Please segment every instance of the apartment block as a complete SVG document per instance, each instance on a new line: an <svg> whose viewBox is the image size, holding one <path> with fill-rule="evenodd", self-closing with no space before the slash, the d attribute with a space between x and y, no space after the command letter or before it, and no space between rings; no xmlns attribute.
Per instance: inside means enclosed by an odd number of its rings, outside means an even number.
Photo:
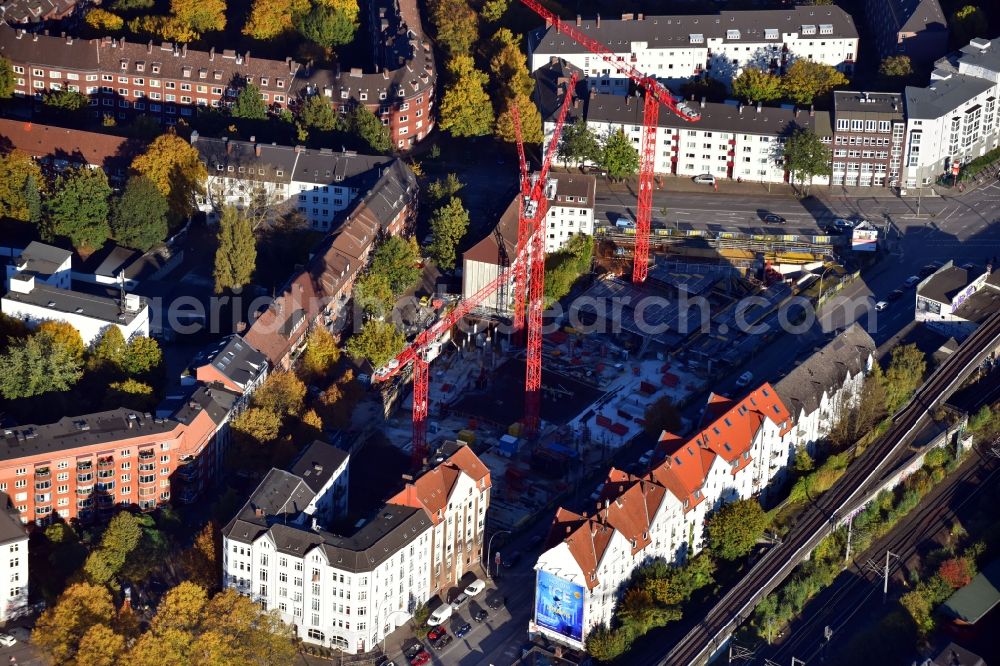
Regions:
<svg viewBox="0 0 1000 666"><path fill-rule="evenodd" d="M339 480L346 474L347 454L325 443L312 444L289 472L272 469L234 519L223 529L223 584L253 598L265 608L277 610L301 639L354 654L367 651L409 620L416 608L438 593L444 592L480 560L484 519L489 500L490 473L469 448L452 442L444 445L435 466L416 477L368 519L349 531L332 531L330 522L343 508L329 505L345 494Z"/></svg>
<svg viewBox="0 0 1000 666"><path fill-rule="evenodd" d="M247 397L253 393L266 379L268 372L268 362L266 357L255 349L240 336L235 334L226 337L201 353L192 363L193 379L205 384L219 383L227 389Z"/></svg>
<svg viewBox="0 0 1000 666"><path fill-rule="evenodd" d="M29 594L29 571L28 567L29 539L28 531L20 519L19 513L14 507L6 493L0 493L0 622L7 622L17 617L23 612L28 610Z"/></svg>
<svg viewBox="0 0 1000 666"><path fill-rule="evenodd" d="M832 151L833 157L831 185L839 185L869 187L899 187L900 180L905 124L903 97L900 93L877 93L846 91L834 91L834 115L835 124Z"/></svg>
<svg viewBox="0 0 1000 666"><path fill-rule="evenodd" d="M949 178L955 169L1000 146L1000 108L997 103L1000 92L1000 39L987 40L977 38L961 49L937 61L927 86L905 88L906 132L904 143L904 186L910 188L929 185L942 178Z"/></svg>
<svg viewBox="0 0 1000 666"><path fill-rule="evenodd" d="M834 66L848 75L852 74L858 51L858 34L850 14L834 5L774 10L724 11L714 14L683 16L650 16L642 14L623 14L620 20L603 19L599 16L592 20L576 19L576 27L612 51L616 59L666 83L681 83L693 77L708 76L729 83L746 65L780 74L793 59L803 59ZM615 68L551 25L529 34L530 68L535 71L556 59L562 59L582 70L585 80L598 92L622 95L629 93L630 80Z"/></svg>
<svg viewBox="0 0 1000 666"><path fill-rule="evenodd" d="M108 515L119 506L135 506L142 510L151 510L177 496L180 501L193 502L218 472L228 440L227 422L237 395L217 386L202 386L171 417L163 418L124 409L63 418L53 424L16 426L3 430L3 455L0 461L0 491L10 495L23 523L47 524L57 513L63 520L78 519L86 521Z"/></svg>
<svg viewBox="0 0 1000 666"><path fill-rule="evenodd" d="M947 52L948 32L947 22L939 0L869 0L864 3L865 19L874 34L879 56L883 58L898 55L907 55L916 66L929 64Z"/></svg>
<svg viewBox="0 0 1000 666"><path fill-rule="evenodd" d="M45 21L62 19L72 14L77 5L77 0L4 0L0 5L0 17L7 24L18 26L27 26L36 25Z"/></svg>

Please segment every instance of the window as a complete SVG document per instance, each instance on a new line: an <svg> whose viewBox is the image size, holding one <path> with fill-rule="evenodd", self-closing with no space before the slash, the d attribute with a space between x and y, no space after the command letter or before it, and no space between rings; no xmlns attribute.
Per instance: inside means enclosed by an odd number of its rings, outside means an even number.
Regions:
<svg viewBox="0 0 1000 666"><path fill-rule="evenodd" d="M816 25L801 25L801 34L806 35L816 35Z"/></svg>
<svg viewBox="0 0 1000 666"><path fill-rule="evenodd" d="M832 24L820 24L819 31L821 35L829 35L833 34L833 28Z"/></svg>
<svg viewBox="0 0 1000 666"><path fill-rule="evenodd" d="M700 44L704 43L704 38L703 34L689 34L689 42L692 44Z"/></svg>
<svg viewBox="0 0 1000 666"><path fill-rule="evenodd" d="M740 31L735 29L731 29L726 31L726 38L730 40L740 40Z"/></svg>

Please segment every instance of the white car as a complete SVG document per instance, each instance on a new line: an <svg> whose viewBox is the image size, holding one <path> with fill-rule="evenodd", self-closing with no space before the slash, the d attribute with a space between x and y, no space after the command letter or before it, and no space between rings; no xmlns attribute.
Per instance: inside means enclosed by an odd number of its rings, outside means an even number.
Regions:
<svg viewBox="0 0 1000 666"><path fill-rule="evenodd" d="M485 589L486 583L480 579L476 579L464 589L464 594L470 598L475 597Z"/></svg>
<svg viewBox="0 0 1000 666"><path fill-rule="evenodd" d="M744 387L750 384L753 379L753 374L748 371L740 375L736 382L736 386L740 387Z"/></svg>
<svg viewBox="0 0 1000 666"><path fill-rule="evenodd" d="M437 626L446 622L453 615L453 609L451 605L447 604L443 604L429 615L427 622L428 626Z"/></svg>
<svg viewBox="0 0 1000 666"><path fill-rule="evenodd" d="M714 175L708 174L703 174L694 177L693 180L695 183L702 184L706 184L715 185L716 181Z"/></svg>
<svg viewBox="0 0 1000 666"><path fill-rule="evenodd" d="M4 633L5 634L0 634L0 645L6 647L10 647L16 644L17 640L12 636Z"/></svg>
<svg viewBox="0 0 1000 666"><path fill-rule="evenodd" d="M889 304L885 301L878 301L875 305L875 309L880 312L883 311L888 308Z"/></svg>

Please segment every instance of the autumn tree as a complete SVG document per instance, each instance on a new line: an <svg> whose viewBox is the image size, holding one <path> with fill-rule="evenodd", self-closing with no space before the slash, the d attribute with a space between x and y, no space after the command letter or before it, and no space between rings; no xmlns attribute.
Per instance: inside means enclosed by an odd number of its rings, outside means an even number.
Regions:
<svg viewBox="0 0 1000 666"><path fill-rule="evenodd" d="M633 175L639 170L639 157L638 152L622 129L610 133L605 140L601 152L599 164L607 173L610 178L617 180L621 180Z"/></svg>
<svg viewBox="0 0 1000 666"><path fill-rule="evenodd" d="M658 439L663 432L676 433L681 425L681 414L669 396L664 395L647 407L644 415L645 429L648 434Z"/></svg>
<svg viewBox="0 0 1000 666"><path fill-rule="evenodd" d="M440 109L440 125L442 130L447 130L455 137L467 137L482 136L490 133L494 120L493 108L485 88L488 82L488 76L476 68L472 57L467 55L455 55L447 64L450 82L445 88Z"/></svg>
<svg viewBox="0 0 1000 666"><path fill-rule="evenodd" d="M110 228L108 223L111 189L104 170L86 167L68 168L57 177L51 196L47 198L44 205L46 214L41 227L42 237L51 242L60 237L67 237L75 247L98 248L110 237Z"/></svg>
<svg viewBox="0 0 1000 666"><path fill-rule="evenodd" d="M121 407L142 411L149 411L155 407L157 400L153 388L150 384L131 378L110 383L107 388L106 403L109 409Z"/></svg>
<svg viewBox="0 0 1000 666"><path fill-rule="evenodd" d="M706 528L711 549L724 560L735 560L749 553L763 534L768 522L767 516L756 499L752 498L729 503L723 506L708 518Z"/></svg>
<svg viewBox="0 0 1000 666"><path fill-rule="evenodd" d="M433 204L437 204L455 195L461 190L464 185L455 173L449 173L443 178L437 179L431 182L427 188L427 199Z"/></svg>
<svg viewBox="0 0 1000 666"><path fill-rule="evenodd" d="M114 611L110 593L105 587L86 583L76 583L67 588L59 598L55 605L43 611L32 632L32 643L41 648L53 658L56 663L68 663L73 657L82 638L94 625L105 625L110 619Z"/></svg>
<svg viewBox="0 0 1000 666"><path fill-rule="evenodd" d="M906 55L895 55L884 58L881 63L879 69L879 74L885 78L905 78L911 76L913 73L912 63L910 57Z"/></svg>
<svg viewBox="0 0 1000 666"><path fill-rule="evenodd" d="M797 104L805 106L812 104L816 97L823 96L838 86L846 85L848 81L845 75L832 66L809 60L800 59L793 62L787 69L782 79L782 91L784 96Z"/></svg>
<svg viewBox="0 0 1000 666"><path fill-rule="evenodd" d="M227 290L239 290L250 282L255 269L257 256L256 241L249 221L245 215L233 206L224 206L219 222L218 243L216 251L214 272L215 290L217 294Z"/></svg>
<svg viewBox="0 0 1000 666"><path fill-rule="evenodd" d="M292 29L292 16L306 12L309 8L309 0L254 0L249 18L242 31L246 35L259 40L270 40Z"/></svg>
<svg viewBox="0 0 1000 666"><path fill-rule="evenodd" d="M428 249L431 256L441 269L450 270L455 267L457 256L457 246L468 230L469 222L469 216L460 199L456 196L452 196L447 203L437 208L434 212L431 220L432 242Z"/></svg>
<svg viewBox="0 0 1000 666"><path fill-rule="evenodd" d="M480 10L481 17L486 21L492 23L499 21L507 10L510 0L485 0Z"/></svg>
<svg viewBox="0 0 1000 666"><path fill-rule="evenodd" d="M331 49L351 42L359 24L357 20L357 6L355 2L353 15L343 7L343 3L316 3L306 12L293 15L292 20L293 25L302 36L325 49Z"/></svg>
<svg viewBox="0 0 1000 666"><path fill-rule="evenodd" d="M40 323L35 330L35 335L42 335L49 336L54 344L63 345L68 353L79 362L82 362L85 350L85 345L78 330L69 322L57 320L47 320Z"/></svg>
<svg viewBox="0 0 1000 666"><path fill-rule="evenodd" d="M892 351L891 360L885 372L886 408L890 414L894 413L906 403L921 384L927 367L925 355L919 350L915 344L896 346Z"/></svg>
<svg viewBox="0 0 1000 666"><path fill-rule="evenodd" d="M0 56L0 98L9 98L12 96L16 86L16 79L10 61L5 56Z"/></svg>
<svg viewBox="0 0 1000 666"><path fill-rule="evenodd" d="M213 521L209 521L196 536L192 545L181 554L181 561L190 581L207 590L214 590L218 585L222 574L219 557L219 545L220 537L217 526Z"/></svg>
<svg viewBox="0 0 1000 666"><path fill-rule="evenodd" d="M86 14L85 21L90 27L101 32L115 32L124 29L124 20L118 15L106 10L99 8L91 8Z"/></svg>
<svg viewBox="0 0 1000 666"><path fill-rule="evenodd" d="M95 344L93 352L88 360L88 364L91 369L110 368L117 370L121 368L127 347L123 334L117 326L112 325L107 327Z"/></svg>
<svg viewBox="0 0 1000 666"><path fill-rule="evenodd" d="M348 353L356 359L366 359L376 368L380 367L397 355L405 347L406 341L405 337L391 321L384 321L376 319L371 319L365 323L360 332L354 334L348 341L346 347Z"/></svg>
<svg viewBox="0 0 1000 666"><path fill-rule="evenodd" d="M382 124L382 121L363 105L358 105L350 113L348 125L352 133L364 140L374 152L387 153L392 149L392 143L388 128Z"/></svg>
<svg viewBox="0 0 1000 666"><path fill-rule="evenodd" d="M25 339L18 339L8 343L8 349L0 355L0 395L9 400L31 397L54 391L66 391L73 387L82 376L81 363L74 345L58 341L52 334L43 332L34 334Z"/></svg>
<svg viewBox="0 0 1000 666"><path fill-rule="evenodd" d="M452 57L469 54L473 45L478 38L478 21L476 13L469 5L468 0L431 0L430 5L430 11L431 19L436 29L437 40L443 50Z"/></svg>
<svg viewBox="0 0 1000 666"><path fill-rule="evenodd" d="M116 666L121 663L126 651L126 644L125 637L117 633L111 628L103 624L95 624L88 629L80 639L76 655L76 664L91 666Z"/></svg>
<svg viewBox="0 0 1000 666"><path fill-rule="evenodd" d="M783 149L783 155L786 169L790 172L793 181L798 181L800 187L808 194L812 181L816 176L829 174L831 154L830 150L811 129L805 128L796 129L786 140Z"/></svg>
<svg viewBox="0 0 1000 666"><path fill-rule="evenodd" d="M779 99L782 95L781 77L754 67L746 67L732 80L732 89L733 95L751 102L768 102Z"/></svg>
<svg viewBox="0 0 1000 666"><path fill-rule="evenodd" d="M254 120L265 120L268 115L267 106L262 99L260 90L255 84L247 83L240 91L230 110L230 114L235 118Z"/></svg>
<svg viewBox="0 0 1000 666"><path fill-rule="evenodd" d="M276 371L271 373L253 395L252 406L270 411L281 416L295 416L301 413L307 388L304 383L291 372L283 371Z"/></svg>
<svg viewBox="0 0 1000 666"><path fill-rule="evenodd" d="M124 349L119 365L120 369L125 373L132 376L140 376L149 374L161 366L163 359L162 351L156 339L141 335L135 335L129 340Z"/></svg>
<svg viewBox="0 0 1000 666"><path fill-rule="evenodd" d="M194 35L199 36L207 32L220 31L226 27L226 0L171 0L170 4L172 17L182 25L190 30Z"/></svg>
<svg viewBox="0 0 1000 666"><path fill-rule="evenodd" d="M502 28L493 36L492 45L496 51L490 61L490 69L495 81L501 89L503 98L508 99L523 95L530 98L535 88L534 80L527 66L527 57L520 47L521 38L506 28Z"/></svg>
<svg viewBox="0 0 1000 666"><path fill-rule="evenodd" d="M406 291L414 285L420 277L421 271L417 264L420 259L420 250L414 238L405 239L399 236L391 236L377 246L374 252L370 268L371 272L383 275L387 278L393 295L398 296Z"/></svg>
<svg viewBox="0 0 1000 666"><path fill-rule="evenodd" d="M166 198L151 180L141 175L130 177L122 195L114 200L111 207L111 233L119 244L145 252L162 242L168 235L168 204Z"/></svg>
<svg viewBox="0 0 1000 666"><path fill-rule="evenodd" d="M171 212L177 221L191 214L195 209L195 196L204 193L204 184L207 178L207 171L196 148L173 133L159 135L150 145L146 152L135 158L131 166L135 172L148 178L166 198Z"/></svg>
<svg viewBox="0 0 1000 666"><path fill-rule="evenodd" d="M356 305L369 315L383 317L390 312L396 300L390 283L386 275L369 270L355 281L352 295Z"/></svg>
<svg viewBox="0 0 1000 666"><path fill-rule="evenodd" d="M307 97L300 110L300 120L305 127L325 131L333 130L337 124L337 117L330 102L323 96L318 94Z"/></svg>
<svg viewBox="0 0 1000 666"><path fill-rule="evenodd" d="M315 326L308 335L305 350L302 355L300 368L307 379L325 376L336 364L341 356L337 338L333 336L325 326Z"/></svg>
<svg viewBox="0 0 1000 666"><path fill-rule="evenodd" d="M519 114L521 127L522 139L525 144L541 144L543 140L543 127L540 111L529 95L518 93L514 98L510 98L504 101L504 109L497 118L495 133L498 138L509 143L516 143L517 137L512 110L515 106Z"/></svg>
<svg viewBox="0 0 1000 666"><path fill-rule="evenodd" d="M985 37L988 30L988 22L986 14L976 5L965 5L954 12L949 23L954 44L959 47L964 46L972 39L978 37Z"/></svg>
<svg viewBox="0 0 1000 666"><path fill-rule="evenodd" d="M231 418L230 425L234 432L241 434L259 444L275 440L278 436L282 423L281 417L277 414L266 409L252 407Z"/></svg>
<svg viewBox="0 0 1000 666"><path fill-rule="evenodd" d="M594 162L599 162L601 158L601 149L600 142L597 136L588 126L585 120L578 120L575 122L566 124L563 129L558 148L558 158L566 165L570 163L579 164L589 161Z"/></svg>
<svg viewBox="0 0 1000 666"><path fill-rule="evenodd" d="M4 155L0 155L0 215L23 221L37 221L32 219L32 215L26 195L30 181L39 184L44 182L39 166L29 154L16 149Z"/></svg>

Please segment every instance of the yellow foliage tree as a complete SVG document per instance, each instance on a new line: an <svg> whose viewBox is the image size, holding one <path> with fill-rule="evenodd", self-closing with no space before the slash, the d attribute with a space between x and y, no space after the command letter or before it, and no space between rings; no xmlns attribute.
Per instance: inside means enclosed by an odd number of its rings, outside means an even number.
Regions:
<svg viewBox="0 0 1000 666"><path fill-rule="evenodd" d="M262 385L253 395L252 403L254 407L261 408L282 416L294 416L301 413L306 392L306 385L292 373L284 371L278 371L270 374Z"/></svg>
<svg viewBox="0 0 1000 666"><path fill-rule="evenodd" d="M67 588L59 598L55 605L45 610L39 618L32 633L32 642L43 649L58 663L67 663L73 656L82 637L95 625L108 624L114 611L110 593L104 586L92 585L88 583L77 583Z"/></svg>
<svg viewBox="0 0 1000 666"><path fill-rule="evenodd" d="M309 8L309 0L254 0L248 21L241 32L255 39L268 40L292 29L292 16L306 12Z"/></svg>
<svg viewBox="0 0 1000 666"><path fill-rule="evenodd" d="M494 80L502 89L504 98L512 98L520 94L530 97L535 87L533 79L527 67L526 56L519 46L520 36L513 34L510 30L503 28L494 35L492 42L497 51L490 61L490 70L494 76Z"/></svg>
<svg viewBox="0 0 1000 666"><path fill-rule="evenodd" d="M305 379L310 381L323 376L330 371L340 358L340 351L337 339L324 326L316 326L310 332L307 339L306 349L301 358L301 370Z"/></svg>
<svg viewBox="0 0 1000 666"><path fill-rule="evenodd" d="M826 94L834 88L848 83L847 77L835 68L825 64L807 60L796 60L787 69L782 79L782 91L787 98L796 103L802 105L812 104L815 98Z"/></svg>
<svg viewBox="0 0 1000 666"><path fill-rule="evenodd" d="M48 320L42 322L36 329L35 334L46 334L50 336L53 341L62 345L78 360L82 361L85 349L85 345L77 329L67 322L54 320Z"/></svg>
<svg viewBox="0 0 1000 666"><path fill-rule="evenodd" d="M38 189L43 188L44 182L39 166L27 153L16 149L5 155L0 155L0 215L23 221L37 221L40 210L32 211L32 206L27 195L33 184L35 197L38 197Z"/></svg>
<svg viewBox="0 0 1000 666"><path fill-rule="evenodd" d="M80 640L76 656L76 663L80 666L115 666L119 663L126 650L125 638L107 626L99 624L91 627Z"/></svg>
<svg viewBox="0 0 1000 666"><path fill-rule="evenodd" d="M198 35L213 31L220 31L224 29L226 24L226 0L171 0L171 15Z"/></svg>
<svg viewBox="0 0 1000 666"><path fill-rule="evenodd" d="M124 26L124 20L118 15L106 10L98 8L91 8L86 15L85 22L91 27L97 30L104 31L120 31Z"/></svg>
<svg viewBox="0 0 1000 666"><path fill-rule="evenodd" d="M157 136L145 153L136 157L132 164L132 170L150 179L167 199L172 213L179 219L185 217L194 211L196 195L204 192L204 183L207 178L207 172L195 148L175 134L170 133Z"/></svg>
<svg viewBox="0 0 1000 666"><path fill-rule="evenodd" d="M269 442L277 438L282 422L281 416L270 410L252 407L232 418L230 424L233 430L246 436L259 443Z"/></svg>
<svg viewBox="0 0 1000 666"><path fill-rule="evenodd" d="M537 107L532 101L529 95L519 92L514 99L505 100L505 108L497 118L495 133L498 138L510 143L516 143L516 136L515 127L512 116L512 107L516 106L519 113L522 135L524 143L542 144L543 138L543 132L541 115Z"/></svg>

